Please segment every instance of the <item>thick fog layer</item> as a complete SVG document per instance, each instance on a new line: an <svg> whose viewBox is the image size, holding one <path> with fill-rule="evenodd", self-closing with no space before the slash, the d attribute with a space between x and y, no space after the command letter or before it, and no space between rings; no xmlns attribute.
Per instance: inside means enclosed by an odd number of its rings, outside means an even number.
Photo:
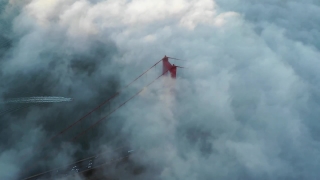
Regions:
<svg viewBox="0 0 320 180"><path fill-rule="evenodd" d="M320 152L319 136L320 94L319 64L320 54L320 2L315 0L295 1L205 0L162 0L156 1L134 0L30 0L22 2L11 0L1 2L0 45L0 97L1 103L13 98L45 96L72 97L72 102L55 103L42 105L35 104L13 111L20 107L12 107L6 104L0 104L1 112L8 112L0 115L0 179L16 179L62 165L107 149L113 149L125 145L138 151L131 156L131 162L144 168L140 174L133 173L131 165L124 165L119 168L106 168L103 172L105 176L123 179L176 179L180 180L209 179L316 179L320 176L318 169ZM109 107L104 107L73 129L43 148L43 143L112 95L165 55L187 60L170 62L187 68L178 70L176 82L164 77L157 81L120 109L116 113L77 142L69 144L68 140L104 115ZM127 90L126 95L133 94L153 78L149 76ZM175 84L175 91L170 91L167 84ZM118 103L126 99L122 96Z"/></svg>

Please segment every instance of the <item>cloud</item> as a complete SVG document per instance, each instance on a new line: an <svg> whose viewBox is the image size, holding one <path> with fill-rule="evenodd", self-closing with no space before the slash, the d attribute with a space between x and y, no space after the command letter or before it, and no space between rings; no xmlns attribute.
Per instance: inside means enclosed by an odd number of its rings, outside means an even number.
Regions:
<svg viewBox="0 0 320 180"><path fill-rule="evenodd" d="M6 80L1 83L3 97L18 97L21 91L31 91L33 95L70 97L76 100L72 104L32 107L24 111L8 115L1 119L6 126L1 127L1 137L12 137L10 142L0 144L4 164L10 164L9 169L2 177L10 177L20 171L26 162L33 161L37 158L32 156L24 163L16 163L14 157L23 154L27 145L18 145L22 137L38 137L39 139L23 141L29 146L34 147L47 137L57 132L116 91L122 85L130 81L165 55L189 60L175 63L189 68L179 69L175 95L162 88L169 80L162 79L149 87L140 95L121 109L105 123L89 136L81 140L80 145L67 146L61 156L71 161L77 151L82 155L90 153L102 147L115 137L126 140L132 148L140 151L132 156L131 160L135 165L122 165L119 169L105 170L105 174L128 179L314 179L320 175L317 170L319 151L317 118L319 102L317 61L320 57L317 27L319 19L316 14L319 4L315 1L308 0L302 4L297 1L242 1L180 0L152 2L141 0L127 1L123 0L93 1L80 0L56 1L47 1L33 0L24 4L12 23L12 33L6 37L12 45L2 47L4 53L1 57L1 76ZM152 79L149 73L149 78L139 81L133 89L129 89L124 95L129 95ZM86 127L105 113L105 108L82 126ZM136 166L144 166L144 171L136 176L131 171ZM27 129L37 129L37 133L32 133ZM53 146L62 146L63 143L56 142ZM64 164L63 160L55 164ZM301 7L305 9L302 14Z"/></svg>
<svg viewBox="0 0 320 180"><path fill-rule="evenodd" d="M0 175L1 179L15 179L69 163L80 157L92 155L100 149L90 145L90 137L96 136L100 137L101 131L97 129L76 146L64 144L96 119L101 116L103 111L91 116L89 120L82 122L82 128L67 134L59 140L50 144L43 150L42 143L83 115L83 112L88 111L116 92L120 84L111 63L111 59L117 52L116 46L108 39L99 39L96 35L70 40L66 30L50 20L49 27L44 26L35 18L30 9L33 0L20 8L18 14L14 14L13 21L9 21L3 14L3 21L9 22L11 31L5 40L10 42L10 46L4 45L4 53L1 59L1 100L12 98L59 95L76 99L75 102L60 104L34 105L12 112L1 114L1 142L0 147L2 156L0 161L2 166L12 167L7 171L2 171ZM1 104L1 111L21 108ZM15 6L20 7L13 2L6 7ZM27 168L30 168L25 175Z"/></svg>

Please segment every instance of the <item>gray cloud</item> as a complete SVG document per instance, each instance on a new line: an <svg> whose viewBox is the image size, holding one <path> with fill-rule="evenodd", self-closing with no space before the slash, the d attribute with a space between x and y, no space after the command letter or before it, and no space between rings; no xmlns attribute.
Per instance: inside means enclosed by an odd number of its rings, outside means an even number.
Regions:
<svg viewBox="0 0 320 180"><path fill-rule="evenodd" d="M319 12L319 2L311 0L302 2L300 1L261 1L257 2L249 1L241 1L235 0L225 1L221 1L217 1L224 9L236 11L242 13L246 19L254 23L257 29L263 28L265 23L274 24L281 28L284 28L286 37L299 41L308 45L311 45L319 49L319 33L317 30L319 27L319 15L315 12Z"/></svg>
<svg viewBox="0 0 320 180"><path fill-rule="evenodd" d="M319 101L318 100L319 93L317 90L319 87L317 77L318 71L317 62L319 58L319 51L320 33L315 29L319 29L319 24L320 16L315 12L319 11L319 1L306 1L302 2L296 1L266 2L262 1L258 3L253 3L249 1L239 2L241 1L221 1L220 3L225 5L225 9L230 9L238 11L244 14L245 18L255 25L255 29L259 29L259 33L264 39L270 49L271 49L280 56L282 61L290 66L300 78L302 78L308 89L304 92L309 96L308 102L304 107L299 107L300 114L303 118L305 123L309 128L313 138L317 139L319 130L317 127L317 117L316 113L318 108ZM276 31L276 27L280 29L280 31Z"/></svg>
<svg viewBox="0 0 320 180"><path fill-rule="evenodd" d="M317 61L320 57L319 48L318 16L319 2L310 0L302 3L295 1L228 1L212 0L189 1L181 0L152 2L138 1L46 1L33 0L25 4L14 4L22 9L11 19L6 17L7 22L12 22L12 31L1 39L11 40L1 48L1 77L6 80L0 82L3 99L17 97L30 91L32 95L70 97L76 99L74 103L45 106L34 106L2 117L1 137L11 137L0 141L0 165L9 169L0 175L6 179L14 179L27 163L37 161L44 154L60 152L56 161L39 161L43 168L33 170L30 174L53 166L60 165L101 149L113 139L126 142L137 151L126 164L105 168L104 175L117 177L121 179L317 179L319 148L317 119L319 102ZM89 135L80 140L80 144L64 145L65 140L106 113L106 108L84 122L82 126L70 132L50 146L52 150L36 156L31 156L23 162L17 162L25 153L75 120L156 62L165 54L190 61L175 63L189 68L179 69L175 95L170 94L163 86L167 81L163 79L154 84L125 106ZM151 74L134 85L137 90L151 79ZM134 94L134 90L130 89L124 95ZM134 175L133 169L141 169L140 173Z"/></svg>
<svg viewBox="0 0 320 180"><path fill-rule="evenodd" d="M34 104L19 110L6 113L1 115L1 141L0 146L1 154L0 163L3 170L0 174L0 179L17 179L20 175L25 176L33 174L72 162L76 159L91 155L100 149L93 146L99 142L108 142L107 138L100 140L103 128L98 127L82 140L76 146L64 145L70 139L102 115L103 110L91 116L74 131L67 134L43 149L42 143L82 116L84 112L88 111L116 92L120 84L110 63L112 58L117 52L117 47L108 39L99 39L95 34L85 39L70 41L66 39L66 32L53 22L49 22L52 26L48 29L44 29L37 25L27 13L28 3L22 7L13 18L5 16L11 13L9 6L16 6L17 9L19 5L12 1L5 6L8 12L2 15L2 20L10 24L11 28L6 26L7 29L12 29L3 41L1 49L3 53L1 60L1 99L37 96L48 96L59 95L74 98L75 102L60 104L38 105ZM11 105L1 104L1 111L19 108ZM94 142L89 140L94 137L98 139ZM79 44L78 48L73 45L68 43ZM24 171L29 168L29 173ZM105 137L109 133L104 133ZM109 139L113 136L109 135Z"/></svg>

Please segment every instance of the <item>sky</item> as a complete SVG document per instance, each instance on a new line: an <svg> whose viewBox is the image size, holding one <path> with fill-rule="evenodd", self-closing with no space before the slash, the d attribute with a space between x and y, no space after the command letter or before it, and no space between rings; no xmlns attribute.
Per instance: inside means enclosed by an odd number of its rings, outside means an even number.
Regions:
<svg viewBox="0 0 320 180"><path fill-rule="evenodd" d="M320 4L318 0L292 1L259 0L162 0L156 1L138 0L28 0L23 2L15 0L7 0L0 3L0 78L0 100L4 102L10 98L41 96L55 96L73 98L72 102L42 105L36 104L0 116L0 179L18 179L30 164L39 164L26 174L32 174L65 164L107 148L112 149L124 145L139 149L139 153L133 154L131 158L135 165L144 167L143 173L135 176L126 165L116 169L104 169L105 176L113 176L122 179L164 179L168 180L209 179L317 179L320 175L318 170L320 150L319 138L320 92L319 66L320 52ZM164 84L172 80L163 78L155 83L84 137L76 143L68 143L69 139L103 115L109 110L105 107L91 116L74 129L42 149L42 143L108 98L163 57L165 55L186 60L171 62L188 68L178 70L175 93L170 93ZM150 76L123 93L128 96L151 80ZM10 107L1 103L1 113Z"/></svg>

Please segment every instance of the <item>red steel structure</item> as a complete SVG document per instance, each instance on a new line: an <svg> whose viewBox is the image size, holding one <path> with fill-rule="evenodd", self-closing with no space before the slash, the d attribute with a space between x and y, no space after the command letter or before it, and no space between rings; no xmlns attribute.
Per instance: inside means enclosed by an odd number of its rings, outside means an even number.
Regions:
<svg viewBox="0 0 320 180"><path fill-rule="evenodd" d="M169 73L170 73L171 77L174 79L176 79L177 73L177 68L184 68L182 67L174 65L176 64L172 64L169 62L169 58L171 57L164 56L164 58L162 60L163 67L162 70L163 75L165 75ZM172 58L171 59L179 60L181 59Z"/></svg>
<svg viewBox="0 0 320 180"><path fill-rule="evenodd" d="M112 114L123 106L143 91L144 88L149 86L152 84L161 77L170 73L170 75L172 79L176 79L177 75L177 68L182 68L184 67L177 66L169 62L169 59L180 60L180 59L173 58L165 56L163 58L148 69L119 91L89 112L76 121L71 124L50 138L43 144L39 145L41 146L45 146L46 144L59 136L60 136L88 117L88 116L96 111L116 97L125 89L126 89L143 76L147 74L147 72L156 67L156 65L160 63L162 60L162 72L160 75L145 86L139 91L128 99L112 110L105 116L100 119L84 130L77 134L72 138L68 141L73 142L75 142L79 138L95 127L101 122L106 119ZM37 178L39 174L40 175L47 173L45 172L46 173L42 173L23 179L26 180ZM40 147L36 148L39 149Z"/></svg>

